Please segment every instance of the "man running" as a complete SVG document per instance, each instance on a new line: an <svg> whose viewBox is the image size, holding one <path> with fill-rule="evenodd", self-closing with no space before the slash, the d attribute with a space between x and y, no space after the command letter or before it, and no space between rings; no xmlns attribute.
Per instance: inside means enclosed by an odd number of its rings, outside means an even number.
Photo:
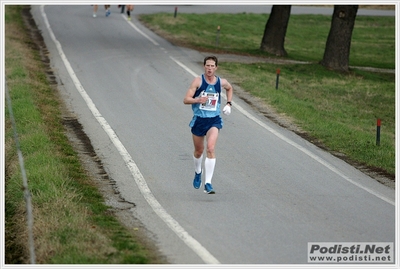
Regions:
<svg viewBox="0 0 400 269"><path fill-rule="evenodd" d="M105 14L107 18L111 13L110 10L110 5L104 5L104 7L106 12ZM94 18L97 17L98 5L93 5L93 16Z"/></svg>
<svg viewBox="0 0 400 269"><path fill-rule="evenodd" d="M209 56L204 58L204 74L195 78L192 82L183 100L184 104L192 104L193 117L189 125L191 129L194 147L194 154L193 158L195 167L195 174L193 182L194 189L199 189L202 184L201 178L202 176L202 164L205 138L207 146L206 150L207 154L204 164L205 178L204 192L211 194L215 193L211 183L216 162L215 148L219 132L223 125L223 121L220 115L221 93L222 89L226 90L227 102L223 109L224 115L229 115L231 112L233 89L230 83L226 80L215 75L218 65L218 59L214 56Z"/></svg>
<svg viewBox="0 0 400 269"><path fill-rule="evenodd" d="M126 5L127 11L127 17L130 22L131 19L131 13L134 9L134 6L132 5Z"/></svg>

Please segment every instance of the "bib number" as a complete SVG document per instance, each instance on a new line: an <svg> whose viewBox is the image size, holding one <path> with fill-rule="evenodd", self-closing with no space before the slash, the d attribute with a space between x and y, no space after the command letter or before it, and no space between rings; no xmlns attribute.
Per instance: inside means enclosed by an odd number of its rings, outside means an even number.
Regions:
<svg viewBox="0 0 400 269"><path fill-rule="evenodd" d="M200 109L203 110L212 111L216 111L217 109L217 107L219 95L218 93L208 93L203 91L201 94L202 97L207 96L208 98L206 102L202 104L200 104Z"/></svg>

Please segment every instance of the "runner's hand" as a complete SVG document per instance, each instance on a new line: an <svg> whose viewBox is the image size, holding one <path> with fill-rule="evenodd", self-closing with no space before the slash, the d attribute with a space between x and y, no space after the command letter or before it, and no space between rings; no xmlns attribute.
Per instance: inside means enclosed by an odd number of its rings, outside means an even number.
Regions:
<svg viewBox="0 0 400 269"><path fill-rule="evenodd" d="M206 104L206 103L208 99L208 97L204 96L202 97L198 97L198 101L199 99L198 103L202 104Z"/></svg>
<svg viewBox="0 0 400 269"><path fill-rule="evenodd" d="M223 109L223 113L226 115L230 115L231 111L231 109L230 105L227 104Z"/></svg>

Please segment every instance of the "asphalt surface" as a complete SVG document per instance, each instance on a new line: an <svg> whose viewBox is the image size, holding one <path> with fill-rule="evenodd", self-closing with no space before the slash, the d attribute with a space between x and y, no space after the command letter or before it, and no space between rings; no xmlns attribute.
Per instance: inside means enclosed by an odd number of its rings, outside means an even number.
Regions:
<svg viewBox="0 0 400 269"><path fill-rule="evenodd" d="M192 187L193 170L191 133L188 125L192 115L190 106L185 106L182 101L188 87L195 75L202 73L202 55L197 52L173 46L144 27L134 18L129 23L114 5L111 16L105 18L101 5L97 18L92 18L92 6L33 6L32 13L48 47L52 67L60 84L60 90L67 104L82 124L105 168L120 192L122 198L137 205L132 211L132 219L138 219L171 264L307 264L308 242L395 242L395 192L342 161L327 153L289 131L276 125L255 111L239 98L235 97L231 116L223 116L224 125L217 143L217 161L213 182L217 194L208 195ZM134 13L159 11L163 6L136 6ZM179 6L179 12L204 9L199 7ZM242 12L249 6L241 6L236 9ZM222 10L212 5L212 11Z"/></svg>

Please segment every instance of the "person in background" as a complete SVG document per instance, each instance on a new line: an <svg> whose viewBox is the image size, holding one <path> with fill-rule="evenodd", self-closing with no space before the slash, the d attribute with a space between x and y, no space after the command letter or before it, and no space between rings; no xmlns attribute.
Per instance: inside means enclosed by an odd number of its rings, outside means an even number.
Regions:
<svg viewBox="0 0 400 269"><path fill-rule="evenodd" d="M204 142L206 139L206 156L204 164L205 179L204 192L208 194L214 194L215 192L211 183L216 162L215 148L219 132L223 125L222 119L220 115L221 93L222 89L226 90L227 102L222 111L225 115L229 115L231 111L233 93L233 89L230 83L226 80L215 75L218 65L218 59L214 56L208 56L204 58L204 73L193 80L184 98L183 103L192 105L193 117L189 125L191 129L194 148L194 153L193 158L195 169L195 174L193 182L194 189L199 189L202 183L201 179L202 173L202 164L204 148Z"/></svg>
<svg viewBox="0 0 400 269"><path fill-rule="evenodd" d="M107 18L111 13L110 9L110 5L104 5L104 6L106 10L106 13L105 14Z"/></svg>
<svg viewBox="0 0 400 269"><path fill-rule="evenodd" d="M132 5L126 5L127 11L127 15L129 22L131 19L131 13L134 9L134 6Z"/></svg>
<svg viewBox="0 0 400 269"><path fill-rule="evenodd" d="M93 5L93 16L94 18L97 17L98 5Z"/></svg>
<svg viewBox="0 0 400 269"><path fill-rule="evenodd" d="M105 14L107 18L109 16L111 12L110 11L110 5L104 5L105 11L106 9L106 14ZM97 17L98 5L93 5L93 16L94 18Z"/></svg>

